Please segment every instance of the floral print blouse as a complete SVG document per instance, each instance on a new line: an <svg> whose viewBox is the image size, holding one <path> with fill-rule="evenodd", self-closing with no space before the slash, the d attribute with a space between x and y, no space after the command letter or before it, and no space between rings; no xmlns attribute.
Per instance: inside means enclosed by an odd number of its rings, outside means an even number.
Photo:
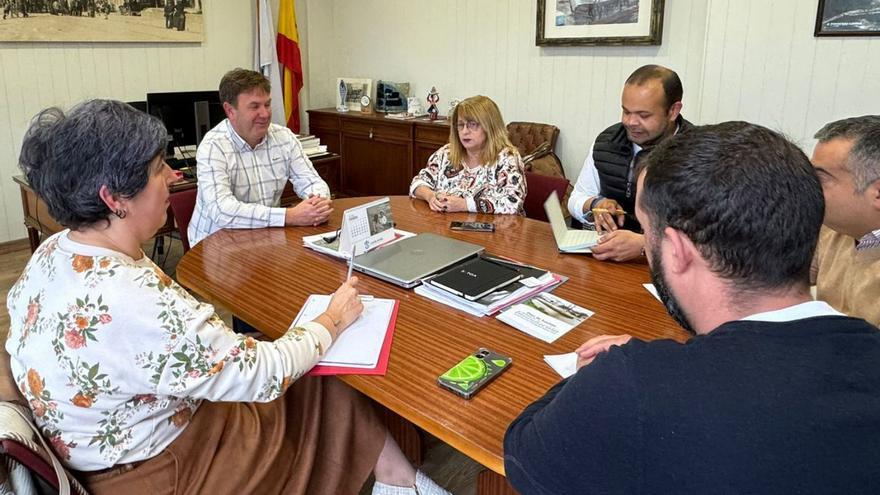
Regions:
<svg viewBox="0 0 880 495"><path fill-rule="evenodd" d="M214 401L270 401L280 396L290 384L314 366L331 343L331 335L318 323L309 323L292 329L272 343L233 333L215 313L212 306L198 302L146 257L136 260L118 252L73 242L64 230L46 240L35 253L7 297L11 326L6 344L14 377L42 432L67 467L88 471L155 457L183 431L203 399Z"/></svg>
<svg viewBox="0 0 880 495"><path fill-rule="evenodd" d="M499 154L495 163L472 168L464 166L455 172L449 159L449 143L437 150L429 159L427 167L423 168L414 178L410 187L411 197L419 186L426 186L435 191L465 198L468 205L468 211L495 214L524 214L524 201L527 192L522 159L516 149L505 149Z"/></svg>

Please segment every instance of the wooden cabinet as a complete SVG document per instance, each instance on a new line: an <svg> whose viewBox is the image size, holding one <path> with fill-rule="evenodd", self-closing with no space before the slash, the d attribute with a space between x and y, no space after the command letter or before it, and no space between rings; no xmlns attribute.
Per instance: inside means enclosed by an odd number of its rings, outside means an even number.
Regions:
<svg viewBox="0 0 880 495"><path fill-rule="evenodd" d="M408 173L412 159L412 127L398 123L381 121L373 119L341 119L342 191L353 196L398 195L406 194L412 176Z"/></svg>
<svg viewBox="0 0 880 495"><path fill-rule="evenodd" d="M420 170L425 167L430 156L438 149L449 142L449 127L445 122L441 124L433 122L417 122L414 126L414 150L412 168L412 174L413 176Z"/></svg>
<svg viewBox="0 0 880 495"><path fill-rule="evenodd" d="M334 153L334 155L324 156L317 158L311 159L312 163L320 177L328 184L332 196L339 196L340 188L340 157ZM294 198L298 199L293 192L292 187L288 181L284 192L289 191ZM282 202L284 199L284 195L282 195Z"/></svg>
<svg viewBox="0 0 880 495"><path fill-rule="evenodd" d="M341 155L340 178L340 190L342 194L352 196L385 195L396 195L407 194L410 182L417 171L424 167L430 154L447 142L449 128L445 122L432 122L424 119L406 120L386 119L383 114L363 114L356 112L339 113L334 109L308 110L310 132L328 146L328 150Z"/></svg>

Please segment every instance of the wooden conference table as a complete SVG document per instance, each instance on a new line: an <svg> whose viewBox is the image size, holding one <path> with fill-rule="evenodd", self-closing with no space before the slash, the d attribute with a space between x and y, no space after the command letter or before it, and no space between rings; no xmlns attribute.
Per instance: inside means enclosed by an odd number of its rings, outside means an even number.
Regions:
<svg viewBox="0 0 880 495"><path fill-rule="evenodd" d="M521 217L461 213L443 214L430 211L425 202L403 197L391 197L392 211L397 227L412 232L432 232L485 246L488 253L501 255L570 277L568 281L555 289L554 294L594 311L595 315L550 345L489 317L478 318L377 279L361 275L360 293L401 300L388 370L386 376L341 376L341 380L500 475L504 474L502 445L506 427L523 409L561 379L543 360L543 355L569 352L590 338L602 334L628 333L644 339L672 338L683 342L688 335L667 316L663 306L641 286L650 280L646 263L602 263L587 255L558 254L549 224ZM376 198L349 198L333 201L334 211L326 225L307 227L220 231L199 243L183 257L176 270L179 282L208 300L221 304L274 339L285 332L309 294L333 292L346 277L346 263L304 248L301 237L339 229L343 210ZM469 401L438 387L436 378L479 346L513 357L513 366ZM490 221L497 225L494 233L452 231L448 227L451 220Z"/></svg>

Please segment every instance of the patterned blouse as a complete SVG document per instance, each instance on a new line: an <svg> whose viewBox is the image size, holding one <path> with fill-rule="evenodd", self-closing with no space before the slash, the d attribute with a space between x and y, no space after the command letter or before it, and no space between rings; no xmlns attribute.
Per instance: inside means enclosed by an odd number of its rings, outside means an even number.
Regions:
<svg viewBox="0 0 880 495"><path fill-rule="evenodd" d="M11 329L5 346L11 357L12 373L40 428L60 458L71 468L89 471L150 458L158 454L182 432L203 399L214 401L270 401L280 396L291 382L312 368L331 343L331 335L317 322L292 329L272 343L233 333L215 313L212 306L198 302L146 257L136 260L118 252L73 242L64 230L42 243L7 297Z"/></svg>
<svg viewBox="0 0 880 495"><path fill-rule="evenodd" d="M442 192L452 196L459 196L467 199L468 211L495 214L524 214L524 201L527 192L522 159L516 149L505 149L499 154L495 163L472 168L463 166L457 171L453 171L449 156L449 143L433 153L428 161L428 165L415 176L410 187L410 195L414 196L415 190L420 186L426 186L436 192Z"/></svg>

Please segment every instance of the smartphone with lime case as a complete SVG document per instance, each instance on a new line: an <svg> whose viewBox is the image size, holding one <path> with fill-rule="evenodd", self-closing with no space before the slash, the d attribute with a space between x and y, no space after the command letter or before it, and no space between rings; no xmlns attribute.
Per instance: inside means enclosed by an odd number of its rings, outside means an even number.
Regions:
<svg viewBox="0 0 880 495"><path fill-rule="evenodd" d="M512 358L481 347L475 352L467 356L439 377L437 381L439 385L466 399L470 399L481 389L505 370L512 364Z"/></svg>

